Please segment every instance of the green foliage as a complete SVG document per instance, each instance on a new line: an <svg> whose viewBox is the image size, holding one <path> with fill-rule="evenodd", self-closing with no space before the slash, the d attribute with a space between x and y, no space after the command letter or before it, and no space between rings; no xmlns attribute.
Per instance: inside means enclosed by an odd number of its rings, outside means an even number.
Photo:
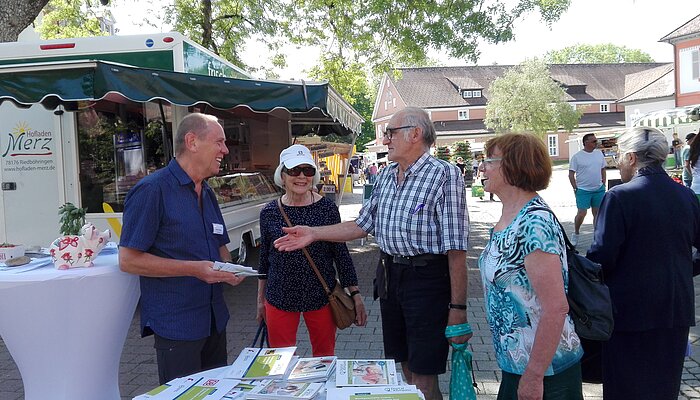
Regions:
<svg viewBox="0 0 700 400"><path fill-rule="evenodd" d="M60 229L61 235L78 235L82 227L85 223L85 217L87 210L86 208L78 208L73 204L68 202L59 208L60 221Z"/></svg>
<svg viewBox="0 0 700 400"><path fill-rule="evenodd" d="M610 43L594 45L584 44L579 44L558 50L553 50L546 53L544 57L545 61L550 64L572 64L595 63L623 63L646 62L654 62L654 60L649 54L637 49L630 49L624 46L619 46Z"/></svg>
<svg viewBox="0 0 700 400"><path fill-rule="evenodd" d="M99 0L51 0L44 9L45 13L37 30L42 39L50 39L79 37L102 36L107 34L100 30L100 23L98 19L97 8L99 5Z"/></svg>
<svg viewBox="0 0 700 400"><path fill-rule="evenodd" d="M459 141L454 143L452 147L453 148L452 155L452 161L455 163L458 157L462 157L465 164L467 164L468 168L471 168L472 156L472 152L470 147L470 143L465 140L463 141Z"/></svg>
<svg viewBox="0 0 700 400"><path fill-rule="evenodd" d="M376 89L370 86L368 73L363 63L350 61L333 54L327 54L322 57L318 65L309 71L310 78L320 80L327 80L331 85L364 119L360 135L356 139L357 151L363 151L366 143L374 139L374 127L371 121Z"/></svg>
<svg viewBox="0 0 700 400"><path fill-rule="evenodd" d="M445 146L438 146L436 150L436 157L439 159L444 160L449 162L450 160L450 151L449 147Z"/></svg>
<svg viewBox="0 0 700 400"><path fill-rule="evenodd" d="M490 87L491 98L487 104L486 111L485 126L498 132L506 132L510 131L535 133L542 138L547 131L555 131L561 127L569 131L573 130L578 124L583 111L574 109L565 100L565 91L551 78L548 68L544 62L535 59L527 61L510 69L501 77L495 80Z"/></svg>

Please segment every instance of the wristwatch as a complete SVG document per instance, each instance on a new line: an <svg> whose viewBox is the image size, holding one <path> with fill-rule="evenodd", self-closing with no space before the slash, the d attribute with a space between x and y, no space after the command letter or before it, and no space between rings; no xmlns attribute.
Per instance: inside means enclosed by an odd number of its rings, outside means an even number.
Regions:
<svg viewBox="0 0 700 400"><path fill-rule="evenodd" d="M459 304L449 303L448 307L450 308L448 309L453 309L466 310L467 308L466 304Z"/></svg>

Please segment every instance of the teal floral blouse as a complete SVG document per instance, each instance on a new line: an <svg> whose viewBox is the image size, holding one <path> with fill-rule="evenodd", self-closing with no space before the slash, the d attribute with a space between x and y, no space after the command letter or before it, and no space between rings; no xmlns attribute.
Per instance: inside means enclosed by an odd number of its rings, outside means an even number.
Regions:
<svg viewBox="0 0 700 400"><path fill-rule="evenodd" d="M491 237L479 259L479 263L484 291L486 312L493 339L498 364L502 370L515 374L522 375L525 371L534 342L535 335L542 312L541 305L529 281L524 262L526 256L536 250L559 255L561 261L565 290L568 286L568 267L566 261L563 234L553 215L545 210L529 211L534 208L549 207L539 196L535 197L525 205L505 230L491 233ZM583 353L579 338L575 332L572 320L567 316L556 352L550 365L544 375L550 376L563 371L579 361Z"/></svg>

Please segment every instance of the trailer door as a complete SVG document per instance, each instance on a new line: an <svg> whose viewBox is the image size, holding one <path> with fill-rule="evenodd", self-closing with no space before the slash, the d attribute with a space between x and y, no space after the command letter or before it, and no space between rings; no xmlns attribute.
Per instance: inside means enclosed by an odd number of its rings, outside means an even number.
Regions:
<svg viewBox="0 0 700 400"><path fill-rule="evenodd" d="M3 102L0 106L0 175L2 186L0 193L1 224L0 229L0 241L30 246L37 245L47 248L51 241L59 236L58 228L59 182L62 173L57 161L57 152L60 147L59 118L41 105L35 105L28 109L19 108L9 102Z"/></svg>

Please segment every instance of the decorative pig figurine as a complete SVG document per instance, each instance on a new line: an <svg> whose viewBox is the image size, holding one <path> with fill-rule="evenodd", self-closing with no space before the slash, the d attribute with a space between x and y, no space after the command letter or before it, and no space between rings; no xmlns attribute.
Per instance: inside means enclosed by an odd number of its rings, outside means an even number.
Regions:
<svg viewBox="0 0 700 400"><path fill-rule="evenodd" d="M98 232L95 226L91 223L86 223L81 229L82 236L68 235L57 238L50 247L49 251L56 268L60 270L65 270L70 268L85 267L93 267L93 260L108 242L111 237L111 233L108 229L103 232Z"/></svg>

